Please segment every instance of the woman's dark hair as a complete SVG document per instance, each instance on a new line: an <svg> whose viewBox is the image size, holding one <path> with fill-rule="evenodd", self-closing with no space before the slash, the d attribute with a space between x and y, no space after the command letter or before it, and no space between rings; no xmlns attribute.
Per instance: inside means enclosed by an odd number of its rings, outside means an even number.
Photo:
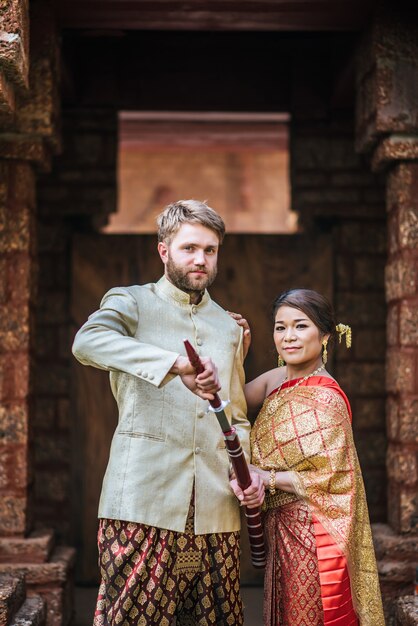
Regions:
<svg viewBox="0 0 418 626"><path fill-rule="evenodd" d="M330 339L335 337L335 331L336 324L333 310L329 300L314 290L298 288L281 293L276 299L273 304L273 317L275 317L278 309L282 306L288 306L303 311L314 323L318 328L322 335L330 334Z"/></svg>

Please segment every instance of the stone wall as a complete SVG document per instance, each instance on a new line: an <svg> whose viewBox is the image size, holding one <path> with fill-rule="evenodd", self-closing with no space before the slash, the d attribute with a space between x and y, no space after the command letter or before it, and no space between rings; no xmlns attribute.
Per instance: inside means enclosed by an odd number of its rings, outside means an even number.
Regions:
<svg viewBox="0 0 418 626"><path fill-rule="evenodd" d="M355 153L354 116L350 120L345 118L314 120L295 118L292 124L291 158L292 208L299 212L301 227L315 237L319 231L332 232L334 244L334 304L337 321L352 325L354 346L348 351L343 345L335 347L330 369L349 396L353 412L353 429L366 487L372 521L384 521L386 517L385 461L386 445L385 422L385 331L386 309L384 295L384 268L386 249L386 220L382 180L371 172L366 160Z"/></svg>
<svg viewBox="0 0 418 626"><path fill-rule="evenodd" d="M71 335L70 331L71 319L70 307L71 293L71 247L72 233L76 231L92 231L94 223L105 223L108 213L116 209L116 169L117 135L116 113L112 111L84 110L64 110L62 118L62 154L54 159L51 172L38 178L38 195L39 215L37 226L39 245L39 292L36 325L36 411L34 420L35 484L35 513L37 525L51 524L56 528L59 539L73 542L74 520L71 503L77 495L72 473L73 464L77 463L77 452L72 445L72 421L70 411Z"/></svg>

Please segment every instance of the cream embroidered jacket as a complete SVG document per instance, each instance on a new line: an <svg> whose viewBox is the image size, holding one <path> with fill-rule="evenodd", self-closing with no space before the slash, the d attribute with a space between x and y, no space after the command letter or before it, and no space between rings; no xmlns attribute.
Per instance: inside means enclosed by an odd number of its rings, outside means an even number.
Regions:
<svg viewBox="0 0 418 626"><path fill-rule="evenodd" d="M228 418L237 430L244 449L249 457L249 437L250 425L246 418L246 406L243 391L244 377L242 353L242 331L223 309L214 302L206 290L200 303L192 306L187 294L178 289L163 276L157 283L112 289L104 296L99 310L92 314L76 335L72 352L81 363L109 371L111 388L118 406L119 420L111 445L109 461L103 482L98 517L126 520L178 531L184 531L193 486L195 482L195 530L197 534L234 531L240 528L239 506L228 482L229 463L222 434L215 415L207 411L208 405L185 387L178 376L171 375L169 371L179 355L185 355L183 339L188 338L202 356L210 356L217 365L222 388L220 394L222 400L232 400L226 411Z"/></svg>

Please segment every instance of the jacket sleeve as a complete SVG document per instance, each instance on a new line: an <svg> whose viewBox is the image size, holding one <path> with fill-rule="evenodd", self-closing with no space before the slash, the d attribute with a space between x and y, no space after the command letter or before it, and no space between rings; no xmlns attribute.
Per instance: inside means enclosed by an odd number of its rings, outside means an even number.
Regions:
<svg viewBox="0 0 418 626"><path fill-rule="evenodd" d="M139 313L137 301L131 293L128 288L114 288L105 294L100 305L100 309L92 314L76 334L72 349L74 355L80 363L109 371L117 371L127 373L147 381L157 387L165 384L174 377L169 371L180 354L158 348L150 344L141 342L134 337L139 323Z"/></svg>
<svg viewBox="0 0 418 626"><path fill-rule="evenodd" d="M240 441L242 447L245 453L247 461L250 462L250 443L249 439L251 426L247 418L247 407L244 393L245 377L243 362L243 344L242 346L243 332L240 328L240 337L237 349L235 355L234 365L231 379L230 394L232 417L232 425L236 428Z"/></svg>

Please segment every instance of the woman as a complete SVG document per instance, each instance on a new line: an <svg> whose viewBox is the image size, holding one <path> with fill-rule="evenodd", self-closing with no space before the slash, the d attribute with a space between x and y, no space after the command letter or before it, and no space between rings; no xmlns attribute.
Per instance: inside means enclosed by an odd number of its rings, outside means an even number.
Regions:
<svg viewBox="0 0 418 626"><path fill-rule="evenodd" d="M327 300L315 291L295 289L279 295L274 305L274 341L282 367L268 371L246 385L246 396L249 408L261 408L251 433L252 463L261 476L266 488L264 524L267 544L267 563L265 577L264 626L355 626L385 626L363 482L352 435L350 406L346 395L325 368L328 346L338 331L346 334L347 345L351 345L351 328L341 325L336 327L331 307ZM250 333L246 320L234 314L248 339Z"/></svg>

